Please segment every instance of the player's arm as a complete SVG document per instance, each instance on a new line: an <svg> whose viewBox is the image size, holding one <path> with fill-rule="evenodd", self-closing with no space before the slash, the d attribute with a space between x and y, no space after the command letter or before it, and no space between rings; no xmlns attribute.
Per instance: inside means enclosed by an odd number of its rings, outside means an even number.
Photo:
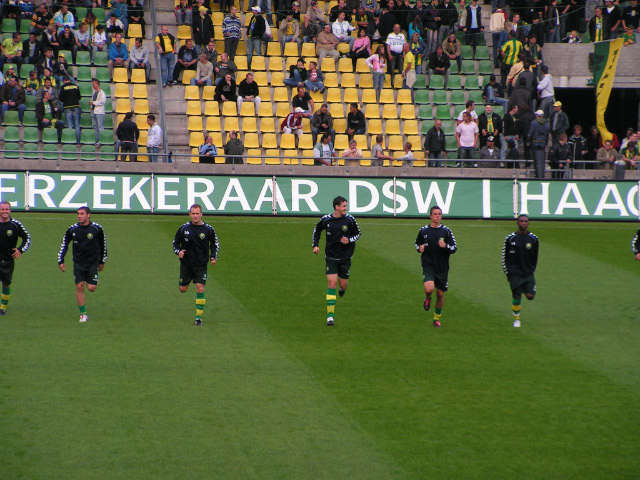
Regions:
<svg viewBox="0 0 640 480"><path fill-rule="evenodd" d="M348 239L350 244L351 243L355 242L360 238L361 234L361 231L357 222L355 218L351 217L351 223L352 221L351 229L352 237L351 235Z"/></svg>
<svg viewBox="0 0 640 480"><path fill-rule="evenodd" d="M219 241L214 229L211 227L212 234L209 238L210 246L210 253L211 251L210 258L211 264L213 265L216 263L219 249Z"/></svg>
<svg viewBox="0 0 640 480"><path fill-rule="evenodd" d="M99 271L102 271L107 260L107 243L106 236L103 229L99 226L98 240L100 247L101 253L100 251Z"/></svg>
<svg viewBox="0 0 640 480"><path fill-rule="evenodd" d="M637 261L640 261L640 230L638 230L632 240L632 244L631 245L632 249L632 253L634 254Z"/></svg>
<svg viewBox="0 0 640 480"><path fill-rule="evenodd" d="M24 225L18 222L18 228L19 230L18 235L22 241L21 245L16 249L17 257L24 253L28 250L30 246L31 240L30 234L24 226Z"/></svg>
<svg viewBox="0 0 640 480"><path fill-rule="evenodd" d="M451 254L455 253L457 250L457 243L453 234L451 230L449 228L448 232L446 244L447 244L447 248Z"/></svg>
<svg viewBox="0 0 640 480"><path fill-rule="evenodd" d="M60 270L64 272L65 268L64 259L69 247L69 243L72 237L71 232L71 227L64 233L62 241L61 246L59 250L58 257L58 263Z"/></svg>
<svg viewBox="0 0 640 480"><path fill-rule="evenodd" d="M416 240L414 245L418 253L422 253L424 250L424 238L422 234L422 228L418 233Z"/></svg>
<svg viewBox="0 0 640 480"><path fill-rule="evenodd" d="M507 278L509 274L507 266L507 252L509 241L509 236L507 236L503 244L501 259L502 268Z"/></svg>
<svg viewBox="0 0 640 480"><path fill-rule="evenodd" d="M319 243L322 230L324 230L324 218L321 218L314 228L312 236L312 245L313 253L318 253L319 251Z"/></svg>
<svg viewBox="0 0 640 480"><path fill-rule="evenodd" d="M181 231L182 233L182 228L183 227L179 228L175 235L172 243L172 247L175 254L175 255L179 255L182 250L182 238Z"/></svg>
<svg viewBox="0 0 640 480"><path fill-rule="evenodd" d="M533 242L532 249L531 262L534 270L534 272L537 266L539 247L539 241L536 236L535 238L534 236L535 241Z"/></svg>

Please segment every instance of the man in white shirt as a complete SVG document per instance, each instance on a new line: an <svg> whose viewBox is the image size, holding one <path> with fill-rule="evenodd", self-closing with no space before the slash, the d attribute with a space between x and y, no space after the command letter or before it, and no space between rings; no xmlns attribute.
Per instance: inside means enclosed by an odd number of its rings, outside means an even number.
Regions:
<svg viewBox="0 0 640 480"><path fill-rule="evenodd" d="M456 128L456 138L459 148L459 159L463 159L474 160L475 148L478 142L479 132L477 125L471 121L471 114L466 110L462 112L463 120ZM464 166L470 166L470 162L464 162ZM477 163L475 163L473 167L477 167Z"/></svg>
<svg viewBox="0 0 640 480"><path fill-rule="evenodd" d="M401 28L399 24L395 24L393 28L393 32L388 35L386 41L388 72L391 76L391 85L394 86L394 78L396 69L402 73L403 67L403 46L406 42L405 34L401 33Z"/></svg>
<svg viewBox="0 0 640 480"><path fill-rule="evenodd" d="M89 102L91 110L92 123L95 134L95 142L97 146L100 146L100 135L104 128L105 105L106 101L106 93L101 88L99 79L92 78L92 100Z"/></svg>
<svg viewBox="0 0 640 480"><path fill-rule="evenodd" d="M155 115L147 115L147 122L150 127L148 133L146 146L151 162L156 163L158 160L157 154L162 143L162 131L160 126L155 123Z"/></svg>
<svg viewBox="0 0 640 480"><path fill-rule="evenodd" d="M545 115L545 118L550 119L552 110L552 106L555 101L554 94L554 89L552 81L552 76L550 75L548 66L544 65L541 68L543 78L542 79L537 86L540 97L539 109L543 111Z"/></svg>
<svg viewBox="0 0 640 480"><path fill-rule="evenodd" d="M350 51L351 49L355 38L349 33L355 29L355 28L346 21L345 20L345 12L340 12L336 21L332 25L332 33L338 38L339 42L344 43L348 43Z"/></svg>
<svg viewBox="0 0 640 480"><path fill-rule="evenodd" d="M478 116L474 109L475 107L475 103L471 100L470 100L466 102L465 106L465 110L464 110L458 115L457 120L457 125L460 125L463 121L464 120L463 116L466 111L470 116L470 119L477 124L478 122Z"/></svg>

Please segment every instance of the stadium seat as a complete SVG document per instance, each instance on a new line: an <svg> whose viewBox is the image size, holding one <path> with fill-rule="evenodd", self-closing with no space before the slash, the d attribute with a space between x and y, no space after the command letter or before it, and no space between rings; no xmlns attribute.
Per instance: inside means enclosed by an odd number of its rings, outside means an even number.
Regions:
<svg viewBox="0 0 640 480"><path fill-rule="evenodd" d="M114 131L111 129L106 129L100 132L100 142L99 142L103 147L104 149L104 145L114 145Z"/></svg>
<svg viewBox="0 0 640 480"><path fill-rule="evenodd" d="M315 57L316 55L316 51L315 44L311 43L303 43L302 45L301 52L301 56L304 57Z"/></svg>
<svg viewBox="0 0 640 480"><path fill-rule="evenodd" d="M384 104L383 107L382 118L385 119L394 119L398 118L397 113L397 108L396 104Z"/></svg>
<svg viewBox="0 0 640 480"><path fill-rule="evenodd" d="M23 141L24 145L31 144L37 144L39 141L39 132L37 128L33 127L25 127L23 130Z"/></svg>
<svg viewBox="0 0 640 480"><path fill-rule="evenodd" d="M270 85L275 86L279 86L284 85L283 81L285 77L285 75L283 71L280 71L276 72L270 72L271 76L271 80Z"/></svg>
<svg viewBox="0 0 640 480"><path fill-rule="evenodd" d="M297 43L287 42L286 44L285 42L284 55L286 57L294 57L296 60L298 57L298 45Z"/></svg>
<svg viewBox="0 0 640 480"><path fill-rule="evenodd" d="M247 150L246 159L246 163L249 165L262 165L262 152L260 148L252 148Z"/></svg>
<svg viewBox="0 0 640 480"><path fill-rule="evenodd" d="M475 59L480 61L485 60L490 60L490 56L488 47L486 45L484 46L477 46L476 49L475 55Z"/></svg>
<svg viewBox="0 0 640 480"><path fill-rule="evenodd" d="M290 101L288 92L288 88L283 86L283 87L278 86L274 88L273 97L273 101L278 102L283 102L287 103Z"/></svg>
<svg viewBox="0 0 640 480"><path fill-rule="evenodd" d="M255 117L256 114L255 109L255 104L252 102L244 102L241 104L240 115L240 116L245 117Z"/></svg>
<svg viewBox="0 0 640 480"><path fill-rule="evenodd" d="M18 127L5 127L4 136L3 140L5 141L3 142L19 142L20 140L19 131Z"/></svg>
<svg viewBox="0 0 640 480"><path fill-rule="evenodd" d="M97 67L106 67L108 64L108 52L104 51L99 51L94 53L94 65ZM108 71L107 69L107 73L108 75ZM98 70L97 68L96 71Z"/></svg>
<svg viewBox="0 0 640 480"><path fill-rule="evenodd" d="M146 84L147 82L146 73L144 69L142 68L134 68L136 69L132 69L130 82L136 84Z"/></svg>
<svg viewBox="0 0 640 480"><path fill-rule="evenodd" d="M448 135L445 136L446 148L447 151L455 151L459 148L458 147L457 141L455 136L452 132L452 134Z"/></svg>
<svg viewBox="0 0 640 480"><path fill-rule="evenodd" d="M258 114L259 117L273 117L273 106L272 102L264 101L262 101L262 102L259 109Z"/></svg>
<svg viewBox="0 0 640 480"><path fill-rule="evenodd" d="M113 73L113 80L111 80L115 83L128 83L128 79L127 70L126 68L114 68Z"/></svg>
<svg viewBox="0 0 640 480"><path fill-rule="evenodd" d="M284 150L282 151L283 157L283 164L286 165L298 165L299 163L299 155L300 157L298 150L292 149L288 150ZM272 150L268 150L268 152L270 151Z"/></svg>
<svg viewBox="0 0 640 480"><path fill-rule="evenodd" d="M334 145L335 150L340 151L344 150L349 147L348 146L348 136L344 134L337 134L335 138L335 142Z"/></svg>
<svg viewBox="0 0 640 480"><path fill-rule="evenodd" d="M58 160L59 155L58 154L58 146L55 144L49 143L47 143L43 145L43 151L42 158L45 160ZM53 132L57 135L55 131Z"/></svg>
<svg viewBox="0 0 640 480"><path fill-rule="evenodd" d="M436 111L436 118L439 119L443 120L447 120L452 118L449 105L438 105Z"/></svg>
<svg viewBox="0 0 640 480"><path fill-rule="evenodd" d="M18 143L5 143L4 150L5 148L4 156L8 159L19 159L20 157L20 148Z"/></svg>
<svg viewBox="0 0 640 480"><path fill-rule="evenodd" d="M222 117L236 117L237 115L237 105L236 103L231 101L226 101L228 102L222 102Z"/></svg>
<svg viewBox="0 0 640 480"><path fill-rule="evenodd" d="M342 103L330 103L329 108L330 112L334 119L337 118L345 118L344 110L343 105Z"/></svg>
<svg viewBox="0 0 640 480"><path fill-rule="evenodd" d="M356 88L356 83L355 74L351 73L343 73L341 79L341 87L344 88Z"/></svg>
<svg viewBox="0 0 640 480"><path fill-rule="evenodd" d="M78 158L76 146L75 144L65 144L62 148L62 160L70 161L74 161Z"/></svg>
<svg viewBox="0 0 640 480"><path fill-rule="evenodd" d="M463 60L462 62L462 66L460 72L463 75L472 75L476 73L475 70L475 65L474 61L470 60Z"/></svg>
<svg viewBox="0 0 640 480"><path fill-rule="evenodd" d="M84 161L96 161L97 159L95 144L95 142L92 143L94 144L83 144L81 148L81 154L80 159Z"/></svg>
<svg viewBox="0 0 640 480"><path fill-rule="evenodd" d="M296 144L295 139L296 135L294 134L288 134L285 133L281 134L280 144L280 148L287 149L291 149L296 148Z"/></svg>
<svg viewBox="0 0 640 480"><path fill-rule="evenodd" d="M418 75L415 82L413 86L414 90L426 89L427 88L426 83L426 77L423 75Z"/></svg>
<svg viewBox="0 0 640 480"><path fill-rule="evenodd" d="M338 88L331 88L327 90L327 103L342 103L342 89Z"/></svg>
<svg viewBox="0 0 640 480"><path fill-rule="evenodd" d="M459 75L450 75L447 81L447 89L450 90L458 90L462 88L461 83L461 78L463 78Z"/></svg>
<svg viewBox="0 0 640 480"><path fill-rule="evenodd" d="M365 104L364 115L365 113L365 119L369 120L372 119L381 119L380 115L379 108L378 104Z"/></svg>
<svg viewBox="0 0 640 480"><path fill-rule="evenodd" d="M368 120L367 133L374 135L383 134L382 127L382 121L379 119L372 119Z"/></svg>
<svg viewBox="0 0 640 480"><path fill-rule="evenodd" d="M335 120L334 118L334 123L333 128L334 128L336 132L344 132L346 129L346 118L336 118Z"/></svg>
<svg viewBox="0 0 640 480"><path fill-rule="evenodd" d="M26 95L25 105L26 105L27 110L31 110L31 111L35 110L36 97L32 95Z"/></svg>
<svg viewBox="0 0 640 480"><path fill-rule="evenodd" d="M469 91L468 94L468 100L474 101L477 105L482 105L484 101L482 97L482 91L478 90L474 90L476 91Z"/></svg>
<svg viewBox="0 0 640 480"><path fill-rule="evenodd" d="M242 131L245 132L249 132L254 133L258 131L257 126L257 119L254 115L250 117L243 117L242 122Z"/></svg>
<svg viewBox="0 0 640 480"><path fill-rule="evenodd" d="M57 130L54 128L45 128L42 132L42 142L45 144L57 144L58 142L57 134Z"/></svg>
<svg viewBox="0 0 640 480"><path fill-rule="evenodd" d="M205 101L209 101L213 100L215 92L215 86L204 86L202 92L202 100Z"/></svg>
<svg viewBox="0 0 640 480"><path fill-rule="evenodd" d="M435 74L430 76L429 83L429 89L434 90L439 89L443 89L444 87L444 77L441 75L437 75Z"/></svg>
<svg viewBox="0 0 640 480"><path fill-rule="evenodd" d="M419 133L418 128L418 124L417 120L406 120L404 121L403 130L403 134L406 135L418 135Z"/></svg>
<svg viewBox="0 0 640 480"><path fill-rule="evenodd" d="M444 90L437 90L433 92L433 96L432 103L435 105L439 105L448 104L447 96L447 92Z"/></svg>
<svg viewBox="0 0 640 480"><path fill-rule="evenodd" d="M286 103L282 102L276 104L276 117L281 118L283 118L287 116L291 111L291 104L287 102Z"/></svg>
<svg viewBox="0 0 640 480"><path fill-rule="evenodd" d="M464 88L467 90L477 90L479 87L479 77L476 75L470 75L465 77L465 84Z"/></svg>
<svg viewBox="0 0 640 480"><path fill-rule="evenodd" d="M80 82L90 82L93 76L91 70L91 68L86 66L80 66L77 68L77 72L76 79ZM78 52L78 54L83 53L89 53L87 52Z"/></svg>
<svg viewBox="0 0 640 480"><path fill-rule="evenodd" d="M133 95L132 95L134 99L143 98L141 99L148 98L148 93L147 86L142 84L134 84L133 87Z"/></svg>
<svg viewBox="0 0 640 480"><path fill-rule="evenodd" d="M76 133L75 129L68 128L64 128L62 131L62 143L65 144L71 144L75 145L77 142L76 137Z"/></svg>
<svg viewBox="0 0 640 480"><path fill-rule="evenodd" d="M130 94L129 89L129 85L125 83L116 83L115 85L114 96L116 99L123 98L129 99Z"/></svg>
<svg viewBox="0 0 640 480"><path fill-rule="evenodd" d="M426 105L420 105L418 112L418 118L421 120L429 120L433 118L432 106L433 105L430 104Z"/></svg>
<svg viewBox="0 0 640 480"><path fill-rule="evenodd" d="M464 91L460 90L456 90L451 92L450 103L453 105L462 105L466 103L465 99L465 95Z"/></svg>
<svg viewBox="0 0 640 480"><path fill-rule="evenodd" d="M398 93L396 103L401 104L409 104L413 105L413 101L411 97L411 90L406 89L402 89L398 91Z"/></svg>
<svg viewBox="0 0 640 480"><path fill-rule="evenodd" d="M238 131L240 130L239 125L239 118L237 117L228 117L223 115L224 119L224 131L227 132L234 131Z"/></svg>
<svg viewBox="0 0 640 480"><path fill-rule="evenodd" d="M283 71L283 58L279 56L273 56L269 58L269 65L267 71L275 72L279 72ZM280 48L279 44L278 46L278 50Z"/></svg>
<svg viewBox="0 0 640 480"><path fill-rule="evenodd" d="M473 60L473 51L472 46L463 44L462 46L461 53L463 60Z"/></svg>
<svg viewBox="0 0 640 480"><path fill-rule="evenodd" d="M23 119L23 126L28 127L37 127L38 125L37 119L34 111L25 111Z"/></svg>
<svg viewBox="0 0 640 480"><path fill-rule="evenodd" d="M129 24L128 27L127 37L130 38L138 38L143 36L142 33L142 26L139 24Z"/></svg>
<svg viewBox="0 0 640 480"><path fill-rule="evenodd" d="M102 145L99 154L99 159L102 161L116 161L116 157L115 150L113 145Z"/></svg>
<svg viewBox="0 0 640 480"><path fill-rule="evenodd" d="M203 130L202 125L202 117L198 116L189 116L188 119L188 130L191 131L201 131Z"/></svg>
<svg viewBox="0 0 640 480"><path fill-rule="evenodd" d="M4 18L3 20L2 18L2 32L5 33L12 33L17 32L16 23L15 19L8 18Z"/></svg>
<svg viewBox="0 0 640 480"><path fill-rule="evenodd" d="M298 149L303 150L311 150L315 147L314 146L312 142L312 138L310 134L305 134L307 135L302 135L298 140Z"/></svg>
<svg viewBox="0 0 640 480"><path fill-rule="evenodd" d="M361 89L372 89L373 87L373 76L370 74L360 74L360 76L358 84Z"/></svg>
<svg viewBox="0 0 640 480"><path fill-rule="evenodd" d="M202 114L201 109L201 102L197 101L188 101L187 106L186 115L191 116L196 115L194 116L199 116ZM217 103L211 102L207 102L205 105L206 108L210 103L215 106L216 116L218 112Z"/></svg>
<svg viewBox="0 0 640 480"><path fill-rule="evenodd" d="M149 101L146 99L136 99L135 102L134 109L134 113L138 114L142 114L146 115L149 114Z"/></svg>
<svg viewBox="0 0 640 480"><path fill-rule="evenodd" d="M489 76L493 74L493 65L491 61L489 60L482 60L478 62L478 73L481 75Z"/></svg>
<svg viewBox="0 0 640 480"><path fill-rule="evenodd" d="M363 90L362 91L362 103L366 104L370 104L377 103L377 100L376 91L372 89L365 89Z"/></svg>
<svg viewBox="0 0 640 480"><path fill-rule="evenodd" d="M4 124L8 126L18 126L19 124L18 112L13 110L9 110L5 113L4 118Z"/></svg>
<svg viewBox="0 0 640 480"><path fill-rule="evenodd" d="M353 64L351 59L349 58L341 58L339 59L338 68L338 72L343 73L352 73L353 71Z"/></svg>
<svg viewBox="0 0 640 480"><path fill-rule="evenodd" d="M272 134L270 133L268 134L263 134L262 137L262 148L269 149L279 148L278 145L276 134Z"/></svg>
<svg viewBox="0 0 640 480"><path fill-rule="evenodd" d="M93 93L93 90L91 84L87 82L78 82L78 86L80 93L82 97L91 97Z"/></svg>
<svg viewBox="0 0 640 480"><path fill-rule="evenodd" d="M260 148L260 144L259 140L258 135L257 133L245 133L244 136L244 144L245 148Z"/></svg>
<svg viewBox="0 0 640 480"><path fill-rule="evenodd" d="M95 78L99 80L101 82L106 85L110 83L111 81L109 70L106 68L95 67ZM95 62L95 56L94 58L94 64Z"/></svg>
<svg viewBox="0 0 640 480"><path fill-rule="evenodd" d="M379 103L384 104L394 104L395 102L394 95L394 91L390 89L383 89L380 94L380 98Z"/></svg>
<svg viewBox="0 0 640 480"><path fill-rule="evenodd" d="M267 56L270 57L279 57L281 54L281 49L280 44L281 43L272 41L267 43Z"/></svg>
<svg viewBox="0 0 640 480"><path fill-rule="evenodd" d="M182 75L182 84L185 85L190 85L190 81L196 76L196 70L183 70Z"/></svg>
<svg viewBox="0 0 640 480"><path fill-rule="evenodd" d="M366 59L362 58L358 58L356 62L356 68L355 72L358 73L368 73L370 72L370 68L368 67L366 63Z"/></svg>
<svg viewBox="0 0 640 480"><path fill-rule="evenodd" d="M219 132L222 130L221 125L221 121L220 117L216 116L208 116L206 122L206 131L209 132Z"/></svg>
<svg viewBox="0 0 640 480"><path fill-rule="evenodd" d="M205 106L204 115L208 117L211 116L220 116L220 108L218 102L214 101L206 101ZM187 113L189 116L189 105L193 103L197 104L197 111L195 106L191 106L194 115L200 115L200 102L188 102L188 106Z"/></svg>
<svg viewBox="0 0 640 480"><path fill-rule="evenodd" d="M263 56L253 56L252 59L251 65L251 69L255 71L266 71L266 66L265 57Z"/></svg>
<svg viewBox="0 0 640 480"><path fill-rule="evenodd" d="M322 61L322 65L320 70L325 74L331 72L336 72L336 68L334 59L330 57L324 57Z"/></svg>
<svg viewBox="0 0 640 480"><path fill-rule="evenodd" d="M416 91L415 92L415 103L418 104L430 104L430 92L427 90L418 90Z"/></svg>
<svg viewBox="0 0 640 480"><path fill-rule="evenodd" d="M191 39L192 37L192 33L191 26L187 25L179 25L178 28L176 38L180 40L184 40Z"/></svg>
<svg viewBox="0 0 640 480"><path fill-rule="evenodd" d="M191 148L191 163L199 163L198 148Z"/></svg>
<svg viewBox="0 0 640 480"><path fill-rule="evenodd" d="M326 88L330 88L339 87L338 78L337 73L333 72L328 72L330 73L325 73L324 87Z"/></svg>
<svg viewBox="0 0 640 480"><path fill-rule="evenodd" d="M85 129L81 131L81 142L79 142L83 145L95 145L95 132L91 129Z"/></svg>
<svg viewBox="0 0 640 480"><path fill-rule="evenodd" d="M276 129L275 120L272 115L270 118L261 118L260 123L260 131L263 133L275 133Z"/></svg>
<svg viewBox="0 0 640 480"><path fill-rule="evenodd" d="M398 119L390 119L386 121L385 132L386 135L399 135L400 133L400 120Z"/></svg>
<svg viewBox="0 0 640 480"><path fill-rule="evenodd" d="M201 132L190 132L189 146L192 147L198 147L204 143L204 137L203 132L199 131Z"/></svg>

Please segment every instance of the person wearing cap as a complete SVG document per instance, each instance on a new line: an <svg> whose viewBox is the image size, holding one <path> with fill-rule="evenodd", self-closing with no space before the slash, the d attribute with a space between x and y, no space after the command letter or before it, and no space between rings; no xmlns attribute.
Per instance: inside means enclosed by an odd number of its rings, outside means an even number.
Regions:
<svg viewBox="0 0 640 480"><path fill-rule="evenodd" d="M187 25L191 26L193 22L192 8L187 2L187 0L180 0L179 4L175 6L174 12L176 20L176 25Z"/></svg>
<svg viewBox="0 0 640 480"><path fill-rule="evenodd" d="M63 83L60 88L59 99L63 106L65 117L65 121L67 128L75 128L76 132L76 139L78 144L80 144L81 138L81 124L80 126L81 112L80 102L81 100L81 94L78 86L70 81L71 79L68 75L63 78Z"/></svg>
<svg viewBox="0 0 640 480"><path fill-rule="evenodd" d="M564 133L566 134L569 128L569 122L568 117L562 109L562 104L560 101L556 101L553 105L553 111L550 116L550 127L552 138L552 143L556 143L558 140L560 134Z"/></svg>
<svg viewBox="0 0 640 480"><path fill-rule="evenodd" d="M5 63L12 63L16 65L16 69L19 75L23 60L22 56L23 46L20 33L13 33L11 37L4 40L0 46L0 70L2 70Z"/></svg>
<svg viewBox="0 0 640 480"><path fill-rule="evenodd" d="M0 91L1 114L1 118L3 125L5 115L8 110L16 110L18 113L19 126L22 126L25 110L26 112L26 94L24 88L19 83L16 75L7 76L5 84Z"/></svg>
<svg viewBox="0 0 640 480"><path fill-rule="evenodd" d="M355 40L351 33L355 29L350 23L345 20L345 11L340 11L337 18L335 22L332 23L332 32L337 39L341 43L347 43L349 46L350 51Z"/></svg>
<svg viewBox="0 0 640 480"><path fill-rule="evenodd" d="M292 133L298 136L298 138L303 135L302 118L304 111L301 107L296 107L293 112L288 114L286 118L282 122L280 127L281 133L292 134Z"/></svg>
<svg viewBox="0 0 640 480"><path fill-rule="evenodd" d="M316 0L312 0L310 7L306 11L306 13L310 18L311 23L318 25L323 30L325 23L325 13L323 9L319 7Z"/></svg>
<svg viewBox="0 0 640 480"><path fill-rule="evenodd" d="M291 4L292 15L294 19L300 23L301 17L300 6L299 2L295 1Z"/></svg>
<svg viewBox="0 0 640 480"><path fill-rule="evenodd" d="M72 74L67 60L64 53L61 52L58 57L58 61L55 69L52 73L54 74L58 86L61 86L65 77L69 77L73 84Z"/></svg>
<svg viewBox="0 0 640 480"><path fill-rule="evenodd" d="M293 11L286 11L286 17L281 22L278 31L279 31L281 50L283 56L286 42L296 43L297 47L297 52L299 55L300 39L300 31L299 22L293 18Z"/></svg>
<svg viewBox="0 0 640 480"><path fill-rule="evenodd" d="M545 112L545 118L551 118L552 106L555 102L554 93L555 95L552 77L549 72L549 68L546 64L541 67L542 79L538 84L536 88L540 99L539 108Z"/></svg>
<svg viewBox="0 0 640 480"><path fill-rule="evenodd" d="M544 117L544 112L538 109L535 113L535 119L531 124L527 136L527 140L530 145L534 163L536 178L540 179L544 178L545 170L545 150L549 134L549 126L547 121Z"/></svg>
<svg viewBox="0 0 640 480"><path fill-rule="evenodd" d="M242 25L240 20L237 16L237 8L232 5L230 9L230 15L224 18L222 25L222 29L224 38L225 50L229 55L230 59L234 60L238 44L241 38L242 32ZM249 38L247 38L247 43L249 42ZM250 56L249 58L249 66L250 64ZM247 52L248 56L249 52Z"/></svg>
<svg viewBox="0 0 640 480"><path fill-rule="evenodd" d="M251 69L252 57L255 51L257 56L262 56L262 44L266 29L266 21L261 15L261 9L258 5L251 8L253 14L247 26L246 37L246 44L248 68Z"/></svg>
<svg viewBox="0 0 640 480"><path fill-rule="evenodd" d="M481 167L488 168L498 168L499 166L500 154L499 150L495 145L495 140L493 136L487 136L486 139L486 144L480 149L479 156L479 160L485 160L481 163Z"/></svg>
<svg viewBox="0 0 640 480"><path fill-rule="evenodd" d="M335 131L333 128L333 116L329 113L327 104L322 104L320 110L315 113L312 118L311 121L312 143L315 145L319 133L328 133L331 137L332 144L335 142Z"/></svg>
<svg viewBox="0 0 640 480"><path fill-rule="evenodd" d="M200 53L211 40L214 40L214 28L211 16L205 6L199 6L198 15L195 16L193 20L193 25L192 29L196 51L200 54Z"/></svg>
<svg viewBox="0 0 640 480"><path fill-rule="evenodd" d="M296 64L290 66L289 71L289 77L283 80L284 84L293 87L297 87L299 83L304 83L307 78L307 71L305 67L305 61L303 58L299 58Z"/></svg>
<svg viewBox="0 0 640 480"><path fill-rule="evenodd" d="M339 42L338 38L331 32L331 25L325 24L323 28L323 31L318 34L316 46L316 52L318 56L318 63L322 68L322 62L325 57L330 56L336 63L340 56L340 55L336 48Z"/></svg>
<svg viewBox="0 0 640 480"><path fill-rule="evenodd" d="M111 80L113 77L113 72L115 67L121 67L128 68L129 59L129 53L126 45L122 41L122 34L118 33L115 36L115 41L110 46L108 52L108 66Z"/></svg>

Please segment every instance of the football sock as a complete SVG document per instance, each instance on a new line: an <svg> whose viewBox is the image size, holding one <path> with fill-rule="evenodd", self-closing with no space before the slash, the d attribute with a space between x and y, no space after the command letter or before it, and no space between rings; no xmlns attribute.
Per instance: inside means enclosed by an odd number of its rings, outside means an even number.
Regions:
<svg viewBox="0 0 640 480"><path fill-rule="evenodd" d="M0 309L5 310L6 310L9 301L11 297L10 292L10 287L2 287L2 292L0 296Z"/></svg>
<svg viewBox="0 0 640 480"><path fill-rule="evenodd" d="M434 311L434 321L439 321L441 317L442 312L442 308L440 308L436 307Z"/></svg>
<svg viewBox="0 0 640 480"><path fill-rule="evenodd" d="M82 316L82 314L86 314L86 306L84 305L80 306L79 305L79 310L81 314Z"/></svg>
<svg viewBox="0 0 640 480"><path fill-rule="evenodd" d="M336 301L336 290L334 287L333 289L329 288L327 290L326 297L327 313L327 317L332 317L334 316Z"/></svg>
<svg viewBox="0 0 640 480"><path fill-rule="evenodd" d="M346 289L344 289L340 288L338 293L340 297L344 296L344 295L346 291Z"/></svg>
<svg viewBox="0 0 640 480"><path fill-rule="evenodd" d="M521 299L512 298L512 309L513 319L515 320L519 320L520 318L521 303Z"/></svg>
<svg viewBox="0 0 640 480"><path fill-rule="evenodd" d="M204 292L200 293L196 293L196 318L197 318L201 319L203 315L205 307L206 301Z"/></svg>

